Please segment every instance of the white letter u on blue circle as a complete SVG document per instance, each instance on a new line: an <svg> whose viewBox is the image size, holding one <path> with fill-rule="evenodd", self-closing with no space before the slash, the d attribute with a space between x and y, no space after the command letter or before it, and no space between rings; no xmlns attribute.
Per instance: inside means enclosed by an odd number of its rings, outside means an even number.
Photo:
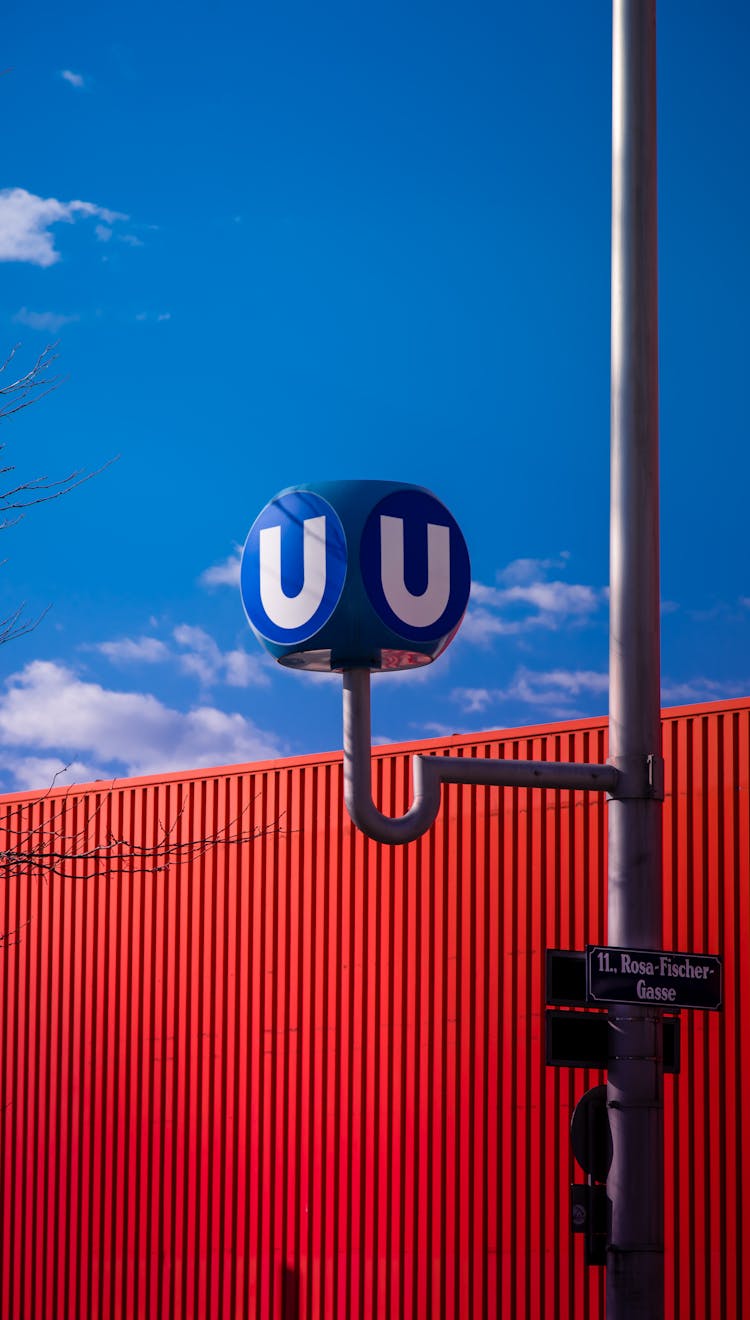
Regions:
<svg viewBox="0 0 750 1320"><path fill-rule="evenodd" d="M260 597L262 605L269 619L280 628L287 630L297 629L306 624L320 607L326 587L326 517L323 515L303 520L303 579L301 589L295 595L288 595L283 589L281 577L281 525L262 528L259 534Z"/></svg>

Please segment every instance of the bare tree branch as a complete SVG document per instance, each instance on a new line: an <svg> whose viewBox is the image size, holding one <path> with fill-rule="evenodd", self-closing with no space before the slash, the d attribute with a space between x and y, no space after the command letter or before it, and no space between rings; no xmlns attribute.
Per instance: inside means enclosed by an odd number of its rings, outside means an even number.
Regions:
<svg viewBox="0 0 750 1320"><path fill-rule="evenodd" d="M243 846L267 834L281 832L284 813L262 826L248 828L243 823L254 802L249 802L238 816L222 825L221 829L197 838L178 839L179 826L188 804L186 799L169 824L159 822L159 835L153 842L145 843L108 831L95 843L97 819L111 802L115 781L103 793L99 803L79 829L70 832L69 794L76 791L74 785L59 801L49 820L26 827L23 820L24 812L46 800L47 794L33 802L12 808L10 817L0 822L0 877L7 880L30 875L67 880L87 881L116 873L129 875L162 874L174 867L199 860L215 848ZM7 935L18 933L13 931L0 935L0 947Z"/></svg>
<svg viewBox="0 0 750 1320"><path fill-rule="evenodd" d="M22 618L27 602L22 602L13 612L4 619L0 620L0 645L12 640L22 637L35 630L52 606L47 606L33 619L27 621Z"/></svg>
<svg viewBox="0 0 750 1320"><path fill-rule="evenodd" d="M29 371L24 375L0 385L0 421L18 412L57 388L61 381L61 377L48 375L52 366L58 359L59 355L56 351L59 341L46 345ZM17 343L10 351L0 366L0 376L7 371L21 345Z"/></svg>
<svg viewBox="0 0 750 1320"><path fill-rule="evenodd" d="M8 491L0 493L0 513L10 510L24 510L39 504L54 501L65 495L99 475L119 459L119 455L108 460L98 468L88 473L78 470L59 480L50 480L46 476L29 480ZM19 517L0 523L0 530L16 524L23 515ZM2 470L6 472L14 471L14 467L8 467ZM29 496L15 500L16 496Z"/></svg>
<svg viewBox="0 0 750 1320"><path fill-rule="evenodd" d="M45 346L30 369L23 375L13 378L10 369L20 345L15 345L0 364L0 423L58 388L62 377L50 373L53 365L58 359L57 342ZM73 491L107 469L118 458L112 458L92 472L77 469L60 479L52 479L45 475L18 482L0 493L0 532L13 527L23 518L26 510L40 504L52 502ZM4 620L0 620L0 646L34 631L50 608L49 605L32 620L23 619L24 603ZM15 467L7 464L0 468L0 478L16 471ZM9 377L6 381L2 379L7 372Z"/></svg>

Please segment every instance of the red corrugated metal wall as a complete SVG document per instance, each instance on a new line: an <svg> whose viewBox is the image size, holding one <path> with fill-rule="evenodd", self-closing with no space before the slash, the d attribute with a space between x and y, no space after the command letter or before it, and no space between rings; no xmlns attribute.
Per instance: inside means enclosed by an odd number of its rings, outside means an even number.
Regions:
<svg viewBox="0 0 750 1320"><path fill-rule="evenodd" d="M569 1234L568 1184L575 1176L567 1135L572 1105L601 1074L544 1068L544 950L606 940L606 804L596 795L448 787L438 825L425 839L404 849L379 848L351 830L342 808L340 758L322 758L0 799L0 967L0 1268L2 1316L18 1320L86 1320L90 1317L404 1316L603 1317L603 1270L583 1268L581 1242ZM750 1068L750 701L665 713L665 945L725 954L725 1012L682 1014L682 1072L666 1080L668 1315L676 1317L750 1317L750 1214L743 1214L743 1189L750 1187ZM599 721L440 743L459 755L598 760L606 756L606 725ZM388 811L402 811L408 798L406 755L390 750L376 756L377 797Z"/></svg>

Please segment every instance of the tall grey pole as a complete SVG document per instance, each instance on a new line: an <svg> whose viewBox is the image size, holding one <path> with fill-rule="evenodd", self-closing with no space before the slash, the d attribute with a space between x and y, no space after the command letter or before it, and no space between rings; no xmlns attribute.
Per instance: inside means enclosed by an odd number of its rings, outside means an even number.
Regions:
<svg viewBox="0 0 750 1320"><path fill-rule="evenodd" d="M441 782L585 788L609 792L608 945L649 950L661 947L663 762L661 754L658 469L658 380L655 0L613 0L610 640L610 753L608 766L416 758L413 805L402 819L384 818L372 801L370 779L369 672L355 669L344 674L344 766L347 806L357 826L380 842L405 843L430 827L439 809ZM662 1320L664 1312L664 1151L662 1022L659 1009L617 1004L610 1015L607 1091L613 1154L607 1185L611 1219L607 1257L607 1320Z"/></svg>
<svg viewBox="0 0 750 1320"><path fill-rule="evenodd" d="M659 603L656 82L656 0L613 0L613 95L611 365L610 688L610 761L622 772L622 785L609 807L608 944L647 949L661 947L662 883L661 811L663 764L661 757ZM617 1006L611 1012L608 1100L614 1154L607 1186L612 1216L607 1275L607 1320L661 1319L664 1311L663 1188L663 1067L660 1011L649 1008Z"/></svg>

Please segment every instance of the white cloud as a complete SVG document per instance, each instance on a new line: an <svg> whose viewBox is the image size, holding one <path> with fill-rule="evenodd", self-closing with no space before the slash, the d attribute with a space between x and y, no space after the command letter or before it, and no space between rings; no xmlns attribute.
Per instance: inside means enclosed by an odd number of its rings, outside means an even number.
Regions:
<svg viewBox="0 0 750 1320"><path fill-rule="evenodd" d="M241 546L235 545L231 554L222 563L209 567L200 574L198 581L201 586L208 588L219 586L239 587L240 579L240 565L242 550Z"/></svg>
<svg viewBox="0 0 750 1320"><path fill-rule="evenodd" d="M56 334L64 325L73 323L79 320L78 315L67 315L49 311L43 312L34 312L24 306L12 317L15 323L24 325L36 330L47 331Z"/></svg>
<svg viewBox="0 0 750 1320"><path fill-rule="evenodd" d="M682 682L675 682L665 678L662 683L661 698L664 705L678 705L708 702L728 698L745 696L750 688L750 680L734 681L721 681L703 677L696 677Z"/></svg>
<svg viewBox="0 0 750 1320"><path fill-rule="evenodd" d="M533 675L530 671L521 671L526 678L535 682L558 690L572 696L587 692L599 693L608 691L609 680L607 672L584 670L571 671L559 669Z"/></svg>
<svg viewBox="0 0 750 1320"><path fill-rule="evenodd" d="M181 625L174 629L174 639L183 650L176 658L183 673L192 674L205 684L211 684L222 681L233 687L268 686L270 681L266 666L260 657L252 656L240 648L223 653L212 637L198 626Z"/></svg>
<svg viewBox="0 0 750 1320"><path fill-rule="evenodd" d="M569 555L567 551L562 553L557 559L546 559L520 558L511 562L497 574L498 580L509 586L525 585L543 578L549 570L558 571L565 568Z"/></svg>
<svg viewBox="0 0 750 1320"><path fill-rule="evenodd" d="M515 635L528 630L528 624L519 620L511 621L501 619L486 609L474 607L470 605L461 627L458 637L464 641L469 641L481 646L487 646L494 637L502 635Z"/></svg>
<svg viewBox="0 0 750 1320"><path fill-rule="evenodd" d="M578 713L574 707L581 697L607 698L609 685L608 674L600 671L556 669L538 673L521 666L506 687L488 688L457 687L451 693L451 698L458 703L466 714L476 714L511 701L531 706L549 718L573 718ZM661 696L664 705L681 705L742 697L750 688L750 680L723 681L697 677L683 682L663 681ZM591 714L590 706L580 714Z"/></svg>
<svg viewBox="0 0 750 1320"><path fill-rule="evenodd" d="M448 738L458 736L458 732L450 725L446 725L439 722L432 721L419 724L412 724L410 727L420 730L424 735L442 738Z"/></svg>
<svg viewBox="0 0 750 1320"><path fill-rule="evenodd" d="M110 241L113 235L113 230L107 225L98 222L94 230L97 240L105 243Z"/></svg>
<svg viewBox="0 0 750 1320"><path fill-rule="evenodd" d="M25 787L30 786L30 777L38 771L41 777L37 787L50 783L50 767L73 762L85 767L89 761L106 768L107 777L113 774L137 775L275 758L287 751L276 735L263 731L244 716L203 705L184 712L168 707L150 694L109 690L96 683L82 680L67 667L49 661L34 661L9 679L0 698L0 745L23 750L14 770Z"/></svg>
<svg viewBox="0 0 750 1320"><path fill-rule="evenodd" d="M213 638L200 627L184 624L174 629L174 638L185 650L179 657L179 665L185 673L192 674L204 683L213 683L222 669L222 653Z"/></svg>
<svg viewBox="0 0 750 1320"><path fill-rule="evenodd" d="M20 790L28 789L33 790L43 787L54 787L91 782L97 779L111 779L101 768L76 759L66 764L59 757L26 756L13 757L5 754L3 761L3 770L13 776L14 787Z"/></svg>
<svg viewBox="0 0 750 1320"><path fill-rule="evenodd" d="M66 69L60 71L60 77L70 85L77 89L83 88L85 84L85 80L83 76L70 70Z"/></svg>
<svg viewBox="0 0 750 1320"><path fill-rule="evenodd" d="M544 707L548 718L561 718L570 717L575 713L572 708L574 699L583 695L596 696L608 693L608 675L599 671L558 669L538 673L522 667L517 670L510 683L505 688L455 688L451 694L452 698L460 704L466 713L474 713L484 711L491 706L513 701L539 708Z"/></svg>
<svg viewBox="0 0 750 1320"><path fill-rule="evenodd" d="M555 618L591 614L598 608L603 598L601 590L584 585L567 583L558 580L549 582L539 581L502 588L489 587L477 582L472 584L472 597L480 606L501 609L514 604L528 605L536 609L538 613L533 622L545 621L546 626L555 626Z"/></svg>
<svg viewBox="0 0 750 1320"><path fill-rule="evenodd" d="M608 598L606 589L555 579L547 581L545 574L565 567L568 556L565 552L557 560L518 559L497 573L497 579L502 585L492 586L479 582L472 582L470 606L459 635L466 641L487 646L496 636L517 636L538 629L556 630L565 626L580 625L593 619Z"/></svg>
<svg viewBox="0 0 750 1320"><path fill-rule="evenodd" d="M539 582L508 588L505 595L508 602L521 602L535 607L540 615L569 617L591 614L598 608L602 598L601 592L585 585L555 581L551 582Z"/></svg>
<svg viewBox="0 0 750 1320"><path fill-rule="evenodd" d="M487 688L456 688L452 694L455 699L460 702L466 712L470 713L482 711L489 705L498 694Z"/></svg>
<svg viewBox="0 0 750 1320"><path fill-rule="evenodd" d="M98 217L109 225L129 217L92 203L78 200L63 202L53 198L41 198L21 188L0 189L0 261L25 262L47 268L60 260L60 253L55 247L51 227L60 222L72 223L77 217Z"/></svg>
<svg viewBox="0 0 750 1320"><path fill-rule="evenodd" d="M126 638L97 644L96 649L112 661L116 663L159 663L170 659L170 651L162 640L152 637L141 637L133 639Z"/></svg>
<svg viewBox="0 0 750 1320"><path fill-rule="evenodd" d="M226 653L223 658L225 680L228 685L242 688L253 685L267 686L271 682L261 659L248 653L240 648Z"/></svg>
<svg viewBox="0 0 750 1320"><path fill-rule="evenodd" d="M160 639L152 636L116 639L98 644L92 648L115 664L153 664L172 663L183 673L193 677L206 686L222 683L232 687L266 686L270 684L269 667L262 657L251 655L240 647L223 652L212 636L199 626L182 624L173 629L172 636L179 649L175 650Z"/></svg>

